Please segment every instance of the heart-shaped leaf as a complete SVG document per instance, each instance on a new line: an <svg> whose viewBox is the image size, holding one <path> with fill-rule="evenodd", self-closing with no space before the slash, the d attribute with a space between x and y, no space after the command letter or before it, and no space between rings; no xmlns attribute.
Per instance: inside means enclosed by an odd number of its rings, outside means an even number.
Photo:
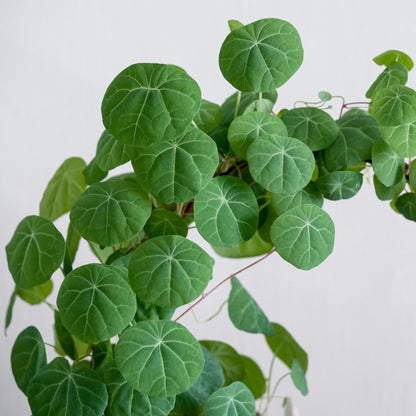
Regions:
<svg viewBox="0 0 416 416"><path fill-rule="evenodd" d="M241 382L237 381L226 387L221 388L212 394L206 403L203 409L203 416L251 416L256 416L255 400L250 390Z"/></svg>
<svg viewBox="0 0 416 416"><path fill-rule="evenodd" d="M87 240L100 244L101 246L108 247L128 240L135 236L143 227L150 216L151 212L151 204L148 197L141 191L129 183L122 182L114 179L109 181L92 185L78 198L74 204L70 214L71 222L77 231Z"/></svg>
<svg viewBox="0 0 416 416"><path fill-rule="evenodd" d="M118 139L125 143L138 146L160 141L171 140L181 135L190 124L199 109L201 100L201 93L198 84L184 71L172 65L145 63L138 63L130 66L117 75L108 88L103 99L101 110L105 127Z"/></svg>
<svg viewBox="0 0 416 416"><path fill-rule="evenodd" d="M234 30L227 36L220 50L219 63L222 74L237 90L244 91L266 92L277 88L284 84L299 68L303 60L303 47L298 33L291 23L278 19L271 18L259 20Z"/></svg>
<svg viewBox="0 0 416 416"><path fill-rule="evenodd" d="M115 350L115 358L117 366L124 377L138 390L152 396L163 397L172 396L183 392L193 385L202 371L204 363L204 357L198 342L188 330L177 322L156 320L140 322L124 331L121 335Z"/></svg>
<svg viewBox="0 0 416 416"><path fill-rule="evenodd" d="M272 241L281 257L296 267L303 270L309 270L317 266L325 260L333 250L335 229L332 221L329 215L322 209L314 205L303 205L288 210L276 219L271 228L271 235Z"/></svg>
<svg viewBox="0 0 416 416"><path fill-rule="evenodd" d="M206 287L212 276L213 260L206 252L195 243L179 235L168 235L153 238L143 243L135 250L129 265L129 278L131 286L139 298L162 307L173 308L189 303L200 295Z"/></svg>
<svg viewBox="0 0 416 416"><path fill-rule="evenodd" d="M59 267L64 259L65 247L65 241L63 237L53 224L48 220L44 218L36 216L28 216L19 223L11 240L6 247L8 266L14 280L18 288L27 289L41 284L50 279L52 275Z"/></svg>
<svg viewBox="0 0 416 416"><path fill-rule="evenodd" d="M311 179L315 166L315 159L312 152L308 146L297 139L289 137L272 135L267 137L260 137L250 145L247 152L247 156L250 172L255 180L266 189L271 192L291 194L296 192L306 186Z"/></svg>
<svg viewBox="0 0 416 416"><path fill-rule="evenodd" d="M69 211L77 197L82 193L86 186L85 178L83 172L86 168L86 164L84 160L76 157L72 157L63 162L49 182L40 202L39 215L51 221L53 221Z"/></svg>
<svg viewBox="0 0 416 416"><path fill-rule="evenodd" d="M245 159L247 158L247 150L251 143L259 137L272 134L286 136L288 135L286 127L280 118L274 115L263 112L251 112L238 117L230 124L227 135L232 149L240 156Z"/></svg>
<svg viewBox="0 0 416 416"><path fill-rule="evenodd" d="M273 335L274 332L268 319L262 310L236 277L231 278L232 288L229 296L228 305L228 313L231 320L235 327L241 330L251 333L262 333L265 335Z"/></svg>
<svg viewBox="0 0 416 416"><path fill-rule="evenodd" d="M79 366L71 369L67 360L63 358L58 357L41 370L31 381L28 388L28 397L30 406L33 414L37 416L59 415L74 416L101 416L107 406L108 396L105 385L101 378L92 370L84 366Z"/></svg>
<svg viewBox="0 0 416 416"><path fill-rule="evenodd" d="M47 364L46 358L45 345L41 335L37 328L30 326L18 335L13 346L11 356L11 362L12 370L17 386L27 395L29 381Z"/></svg>
<svg viewBox="0 0 416 416"><path fill-rule="evenodd" d="M248 184L236 177L230 176L220 176L212 179L205 188L200 191L196 196L194 200L194 207L195 223L199 232L204 239L212 245L216 247L229 247L236 246L242 242L249 240L257 230L259 211L256 196Z"/></svg>
<svg viewBox="0 0 416 416"><path fill-rule="evenodd" d="M306 107L302 108L297 108L287 111L282 114L282 120L286 126L288 131L288 136L297 138L307 145L313 151L324 149L330 146L335 140L338 134L338 128L335 122L330 115L321 109L310 107Z"/></svg>
<svg viewBox="0 0 416 416"><path fill-rule="evenodd" d="M208 182L212 177L218 165L218 151L215 142L206 134L191 126L183 136L174 140L157 143L137 149L137 157L132 164L138 179L155 198L162 203L168 204L173 202L182 203L191 200Z"/></svg>
<svg viewBox="0 0 416 416"><path fill-rule="evenodd" d="M65 277L58 294L57 303L63 323L70 333L83 342L94 344L107 340L119 333L131 322L136 311L136 300L133 292L118 268L99 264L87 264L74 270Z"/></svg>

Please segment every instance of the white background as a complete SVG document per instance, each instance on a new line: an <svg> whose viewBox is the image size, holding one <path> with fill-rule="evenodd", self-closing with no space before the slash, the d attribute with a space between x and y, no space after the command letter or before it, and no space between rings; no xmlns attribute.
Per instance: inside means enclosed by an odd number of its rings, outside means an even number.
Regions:
<svg viewBox="0 0 416 416"><path fill-rule="evenodd" d="M221 103L233 90L222 77L217 64L219 48L228 31L227 19L238 19L245 23L268 16L289 20L300 31L305 51L304 64L291 80L279 90L278 108L289 107L298 99L315 100L318 90L327 90L350 101L360 101L380 70L370 59L386 49L399 49L416 58L416 2L410 0L382 1L299 1L152 1L1 1L0 5L0 118L1 122L0 181L1 187L0 246L4 247L10 239L18 222L27 215L38 213L38 205L44 189L58 166L68 157L79 156L88 161L93 157L97 140L103 129L100 113L100 104L107 85L124 67L137 62L163 62L182 66L200 84L204 98ZM327 261L309 273L298 271L275 255L259 266L241 275L242 282L258 301L271 319L285 326L310 355L308 376L310 395L304 398L292 388L289 379L283 382L278 394L290 394L303 416L397 415L408 416L416 414L416 274L414 264L416 226L393 212L386 203L376 200L371 183L365 182L358 196L351 200L324 204L337 226L335 250ZM12 324L7 337L1 337L0 368L0 415L30 415L26 400L15 385L10 369L9 356L15 336L28 325L37 325L47 342L52 342L52 315L46 306L28 307L17 299ZM242 333L232 327L225 311L208 325L195 325L191 315L183 320L197 337L226 340L242 353L254 356L266 372L271 355L261 336ZM0 255L1 283L0 316L3 320L13 284L2 247ZM207 318L228 295L228 285L205 301L196 311L200 319ZM214 277L216 282L250 262L217 259ZM77 261L78 265L92 260L85 245ZM276 399L271 414L281 415L280 400ZM64 232L66 222L64 218L57 225ZM287 370L279 365L276 374ZM53 280L59 284L60 276L56 275ZM409 85L415 86L413 74Z"/></svg>

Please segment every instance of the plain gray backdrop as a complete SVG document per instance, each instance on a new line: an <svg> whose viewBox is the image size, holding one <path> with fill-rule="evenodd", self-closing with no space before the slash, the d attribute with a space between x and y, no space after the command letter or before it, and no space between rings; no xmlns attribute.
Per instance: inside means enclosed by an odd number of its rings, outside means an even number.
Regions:
<svg viewBox="0 0 416 416"><path fill-rule="evenodd" d="M315 100L319 90L327 90L350 101L362 101L367 89L380 71L371 58L388 49L400 49L416 59L416 3L412 1L317 0L271 1L214 0L208 1L117 1L1 0L0 5L0 116L1 124L0 179L1 187L0 244L1 290L0 317L3 321L13 282L7 268L4 249L18 223L25 216L38 213L38 205L47 183L63 160L77 155L88 161L94 156L96 143L103 129L99 107L106 87L119 72L132 63L143 62L171 63L183 67L200 84L204 98L220 103L234 90L222 77L218 67L219 48L228 31L227 19L238 19L245 23L266 17L284 18L296 26L302 38L305 54L302 68L280 90L276 109L292 107L295 100ZM336 226L335 250L326 262L310 272L300 272L275 255L241 275L241 281L262 306L270 319L284 325L309 354L310 364L308 375L310 393L305 399L285 379L278 392L279 396L290 395L302 416L398 415L409 416L416 414L416 274L414 266L416 225L393 212L388 204L376 200L370 176L358 196L351 200L324 204ZM15 385L9 362L11 348L18 333L29 325L37 325L47 342L53 343L52 314L46 305L30 307L17 300L8 337L1 337L0 370L0 415L31 415L26 399ZM271 356L262 336L245 334L233 328L225 310L210 324L196 324L191 314L182 320L199 339L217 339L229 342L241 353L254 356L266 373ZM195 309L199 320L209 317L227 297L230 286L226 285ZM249 263L251 259L231 260L216 258L214 283ZM84 244L75 264L94 261ZM271 410L272 415L282 415L281 400L276 399ZM67 219L57 220L57 226L64 232ZM194 231L191 236L212 253ZM279 364L274 375L281 375L287 370ZM58 288L61 277L57 274L53 279ZM414 87L415 76L411 72L410 85ZM49 359L54 352L47 346Z"/></svg>

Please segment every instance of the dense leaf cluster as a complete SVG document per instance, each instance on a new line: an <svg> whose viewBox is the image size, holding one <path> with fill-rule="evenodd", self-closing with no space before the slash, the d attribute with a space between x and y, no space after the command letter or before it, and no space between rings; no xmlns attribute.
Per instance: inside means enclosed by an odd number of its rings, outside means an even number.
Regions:
<svg viewBox="0 0 416 416"><path fill-rule="evenodd" d="M304 55L300 38L292 24L278 19L265 19L246 25L230 20L231 31L220 49L219 64L224 77L238 90L220 106L201 98L200 86L182 69L172 65L141 63L126 68L111 82L102 101L102 114L105 130L98 142L96 156L88 165L80 158L69 158L58 169L43 194L39 215L30 215L20 222L6 249L9 268L16 285L5 322L9 326L16 296L33 305L43 302L52 292L52 274L60 268L65 277L58 291L55 312L55 351L61 356L47 362L42 334L32 325L21 332L13 347L11 361L17 385L27 395L33 416L65 413L69 416L104 415L160 416L164 415L255 416L255 400L266 395L266 410L272 394L270 376L266 379L257 364L224 342L196 339L183 325L172 319L176 309L203 296L213 274L214 261L203 249L187 238L188 226L194 223L201 236L223 257L253 257L274 251L294 266L305 271L320 265L333 250L335 229L331 218L322 208L324 199L335 200L351 198L360 190L364 172L373 167L375 191L380 200L392 200L392 207L409 219L416 220L416 165L410 159L416 156L416 91L406 86L407 74L413 64L408 56L398 51L389 51L375 58L375 62L386 67L367 92L369 110L351 109L344 102L339 120L334 120L323 108L333 97L325 91L318 94L322 102L273 113L278 89L299 69ZM228 304L229 320L240 330L264 335L274 357L288 366L295 387L306 395L307 354L285 328L270 321L236 276L232 278ZM87 241L99 262L72 268L81 237ZM70 223L65 239L52 221L69 212ZM105 179L109 171L130 161L134 172Z"/></svg>

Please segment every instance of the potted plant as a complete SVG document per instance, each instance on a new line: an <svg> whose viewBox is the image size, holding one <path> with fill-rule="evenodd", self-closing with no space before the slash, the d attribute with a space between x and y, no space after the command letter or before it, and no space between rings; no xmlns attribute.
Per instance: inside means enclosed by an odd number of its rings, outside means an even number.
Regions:
<svg viewBox="0 0 416 416"><path fill-rule="evenodd" d="M299 69L303 59L302 41L293 25L280 19L263 19L246 25L230 20L230 32L220 49L219 64L224 77L238 90L220 106L201 98L200 86L182 68L172 65L144 63L130 65L114 78L104 95L101 109L105 129L97 144L96 157L88 164L76 157L64 161L48 184L41 200L39 214L23 218L6 248L8 265L16 286L7 312L6 329L10 325L16 296L32 304L45 301L52 289L51 276L60 268L64 278L53 308L56 358L47 363L44 342L38 330L31 325L19 334L11 352L11 363L17 386L27 395L33 416L58 414L64 409L66 415L255 415L258 398L257 413L265 416L281 380L288 376L304 396L308 393L306 378L308 355L287 329L270 320L238 279L239 273L276 253L299 269L309 270L321 264L333 251L335 227L330 217L322 208L324 199L337 200L354 197L362 185L363 171L373 169L376 195L382 200L391 200L392 207L409 220L416 220L416 169L411 159L416 155L416 91L406 86L407 74L414 64L405 53L390 50L376 57L374 62L385 67L366 93L366 103L342 103L337 121L325 111L337 97L321 90L318 101L273 113L278 89ZM263 334L270 348L270 373L265 376L252 358L243 356L225 342L196 339L180 319L224 283L231 281L227 312L234 326L241 331ZM219 255L234 258L261 256L208 289L215 261L186 234L193 225ZM87 241L98 262L74 268L73 263L81 238ZM52 222L68 212L70 221L65 238ZM276 359L287 365L287 372L272 384L272 369ZM130 161L133 172L106 178L111 170ZM291 414L291 400L282 400L287 414Z"/></svg>

